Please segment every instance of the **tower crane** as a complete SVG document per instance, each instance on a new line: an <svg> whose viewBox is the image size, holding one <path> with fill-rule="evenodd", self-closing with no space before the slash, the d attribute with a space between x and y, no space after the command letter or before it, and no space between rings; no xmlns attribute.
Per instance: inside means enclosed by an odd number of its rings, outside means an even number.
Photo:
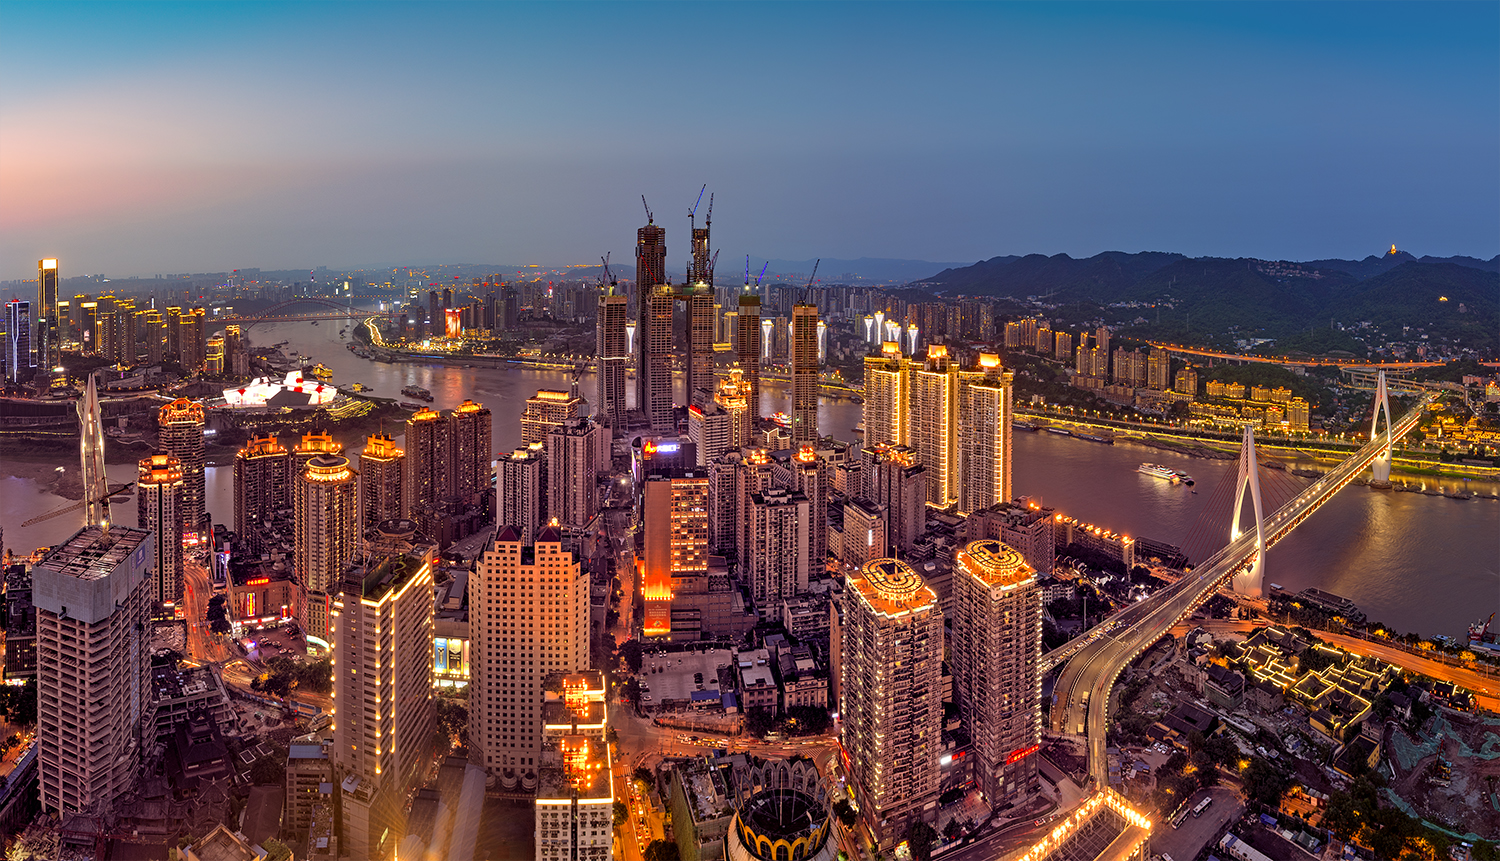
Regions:
<svg viewBox="0 0 1500 861"><path fill-rule="evenodd" d="M820 264L821 260L820 258L815 261L815 265L811 276L807 284L803 289L799 304L806 304L809 297L811 288L815 282L816 274Z"/></svg>
<svg viewBox="0 0 1500 861"><path fill-rule="evenodd" d="M648 219L648 224L654 223L653 215L643 194L642 193L641 197Z"/></svg>
<svg viewBox="0 0 1500 861"><path fill-rule="evenodd" d="M609 258L611 253L607 252L601 259L603 270L600 279L600 284L601 290L606 283L610 287L616 287L618 284L618 279L612 272L609 267Z"/></svg>
<svg viewBox="0 0 1500 861"><path fill-rule="evenodd" d="M695 222L694 221L697 209L701 203L702 196L706 191L706 182L701 189L697 199L694 205L689 211L690 229L694 226ZM711 212L711 204L710 205L710 214Z"/></svg>

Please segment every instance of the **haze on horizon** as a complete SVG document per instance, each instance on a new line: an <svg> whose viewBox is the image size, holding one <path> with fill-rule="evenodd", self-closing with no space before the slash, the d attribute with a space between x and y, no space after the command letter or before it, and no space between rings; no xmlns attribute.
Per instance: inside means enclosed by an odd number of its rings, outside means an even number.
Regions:
<svg viewBox="0 0 1500 861"><path fill-rule="evenodd" d="M585 264L607 251L628 264L644 193L667 232L674 269L687 257L686 213L703 182L715 193L714 245L726 260L879 257L968 262L1006 254L1155 250L1278 259L1361 258L1394 244L1415 254L1491 256L1500 250L1500 3L906 5L902 4L82 4L7 2L0 37L0 95L0 278L32 278L38 257L62 257L66 276L435 262Z"/></svg>

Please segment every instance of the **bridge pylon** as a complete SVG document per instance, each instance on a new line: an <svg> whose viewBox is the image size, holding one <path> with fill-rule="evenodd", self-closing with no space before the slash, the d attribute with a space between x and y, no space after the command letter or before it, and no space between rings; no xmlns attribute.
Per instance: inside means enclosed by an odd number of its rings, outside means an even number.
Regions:
<svg viewBox="0 0 1500 861"><path fill-rule="evenodd" d="M1384 444L1380 452L1371 463L1372 483L1376 486L1389 486L1392 457L1392 422L1385 373L1382 369L1378 375L1377 387L1374 398L1374 411L1370 434L1371 440L1376 440L1381 414L1385 415L1385 427L1383 433Z"/></svg>
<svg viewBox="0 0 1500 861"><path fill-rule="evenodd" d="M1248 567L1234 574L1232 586L1234 593L1258 599L1262 595L1263 568L1266 549L1264 522L1253 426L1246 424L1235 488L1235 503L1231 522L1230 537L1231 542L1240 538L1244 531L1240 524L1245 491L1248 483L1255 523L1256 553L1253 561Z"/></svg>

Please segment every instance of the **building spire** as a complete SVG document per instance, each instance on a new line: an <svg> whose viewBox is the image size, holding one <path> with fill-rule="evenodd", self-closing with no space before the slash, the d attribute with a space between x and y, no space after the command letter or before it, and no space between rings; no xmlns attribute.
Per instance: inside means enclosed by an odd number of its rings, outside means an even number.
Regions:
<svg viewBox="0 0 1500 861"><path fill-rule="evenodd" d="M77 408L80 421L81 445L81 474L83 489L85 527L97 525L107 530L109 517L107 480L104 464L104 437L101 421L95 374L89 373L84 396L78 401Z"/></svg>

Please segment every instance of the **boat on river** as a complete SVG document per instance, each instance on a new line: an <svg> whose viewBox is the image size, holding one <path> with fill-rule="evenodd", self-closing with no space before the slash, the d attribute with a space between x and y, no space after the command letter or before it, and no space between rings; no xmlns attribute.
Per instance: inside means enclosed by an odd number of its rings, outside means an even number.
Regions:
<svg viewBox="0 0 1500 861"><path fill-rule="evenodd" d="M1137 471L1144 474L1170 481L1175 484L1183 484L1191 487L1195 482L1190 475L1159 464L1147 463L1141 463Z"/></svg>

